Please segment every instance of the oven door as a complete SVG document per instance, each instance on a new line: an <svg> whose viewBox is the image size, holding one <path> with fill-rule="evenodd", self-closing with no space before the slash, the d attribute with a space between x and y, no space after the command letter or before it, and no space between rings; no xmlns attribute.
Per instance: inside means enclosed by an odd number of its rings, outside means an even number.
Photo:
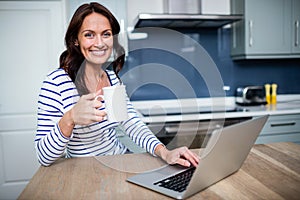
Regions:
<svg viewBox="0 0 300 200"><path fill-rule="evenodd" d="M147 124L153 133L157 136L160 141L170 149L172 149L183 146L186 146L192 149L197 148L204 148L206 145L213 131L233 124L239 123L246 120L252 119L248 117L246 118L234 118L222 120L209 120L197 121L179 122L153 123Z"/></svg>

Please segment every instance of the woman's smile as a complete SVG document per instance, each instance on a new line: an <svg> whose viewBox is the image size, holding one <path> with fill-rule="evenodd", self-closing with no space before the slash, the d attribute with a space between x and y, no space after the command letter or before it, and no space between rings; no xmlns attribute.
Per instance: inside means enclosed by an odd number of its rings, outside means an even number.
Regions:
<svg viewBox="0 0 300 200"><path fill-rule="evenodd" d="M90 50L90 52L92 55L100 57L105 55L107 51L108 50Z"/></svg>

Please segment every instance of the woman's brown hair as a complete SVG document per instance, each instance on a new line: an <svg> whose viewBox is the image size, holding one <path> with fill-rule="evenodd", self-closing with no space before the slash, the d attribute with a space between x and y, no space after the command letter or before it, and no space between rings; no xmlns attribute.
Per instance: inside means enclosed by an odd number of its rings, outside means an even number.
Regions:
<svg viewBox="0 0 300 200"><path fill-rule="evenodd" d="M65 36L65 40L66 50L61 54L60 59L60 68L62 68L68 73L74 83L79 69L81 65L84 61L84 57L81 52L79 47L74 45L77 41L78 33L86 16L87 16L94 12L101 14L107 18L111 26L112 30L112 34L114 35L113 44L113 48L114 60L111 65L113 69L118 77L118 72L122 69L124 62L125 57L125 53L124 49L120 44L118 40L118 35L120 31L120 26L118 22L111 12L106 8L100 4L95 2L91 2L93 3L85 4L81 5L75 12L71 20L69 25Z"/></svg>

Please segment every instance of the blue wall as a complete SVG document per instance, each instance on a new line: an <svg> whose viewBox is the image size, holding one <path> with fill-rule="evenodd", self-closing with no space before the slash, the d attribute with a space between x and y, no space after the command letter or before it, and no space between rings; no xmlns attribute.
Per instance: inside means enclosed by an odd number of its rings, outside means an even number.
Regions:
<svg viewBox="0 0 300 200"><path fill-rule="evenodd" d="M171 99L176 98L205 97L211 96L206 84L202 77L191 65L187 60L181 58L170 52L158 49L144 48L147 44L151 43L151 35L156 33L149 33L150 39L129 41L129 55L125 65L121 73L121 78L126 85L131 100ZM229 96L234 96L236 87L250 85L263 85L266 83L278 83L278 94L296 94L300 93L300 59L285 59L263 60L247 60L233 61L230 56L230 50L231 42L230 29L202 29L197 31L181 30L181 32L193 37L204 48L214 61L221 75L224 85L230 86L230 90L225 93ZM193 88L194 92L188 92L188 88L181 87L184 85L175 77L176 73L166 70L166 66L173 69L185 78ZM180 46L184 46L186 41L179 41L177 39L173 41ZM197 55L195 55L191 52L192 59L197 59ZM161 39L162 43L166 40Z"/></svg>

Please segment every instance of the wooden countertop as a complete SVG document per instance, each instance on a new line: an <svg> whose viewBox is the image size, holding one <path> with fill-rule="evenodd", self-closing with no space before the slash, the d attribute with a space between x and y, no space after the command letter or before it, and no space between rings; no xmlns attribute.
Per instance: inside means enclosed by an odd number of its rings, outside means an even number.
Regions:
<svg viewBox="0 0 300 200"><path fill-rule="evenodd" d="M125 181L127 177L132 176L135 172L139 172L153 169L165 164L160 159L145 153L141 154L132 154L109 156L62 159L55 163L49 167L40 167L39 169L19 197L19 199L86 199L169 199L168 197ZM232 175L189 198L190 199L228 199L286 199L291 200L300 198L300 145L292 143L272 143L274 144L255 145L252 149L241 169Z"/></svg>

